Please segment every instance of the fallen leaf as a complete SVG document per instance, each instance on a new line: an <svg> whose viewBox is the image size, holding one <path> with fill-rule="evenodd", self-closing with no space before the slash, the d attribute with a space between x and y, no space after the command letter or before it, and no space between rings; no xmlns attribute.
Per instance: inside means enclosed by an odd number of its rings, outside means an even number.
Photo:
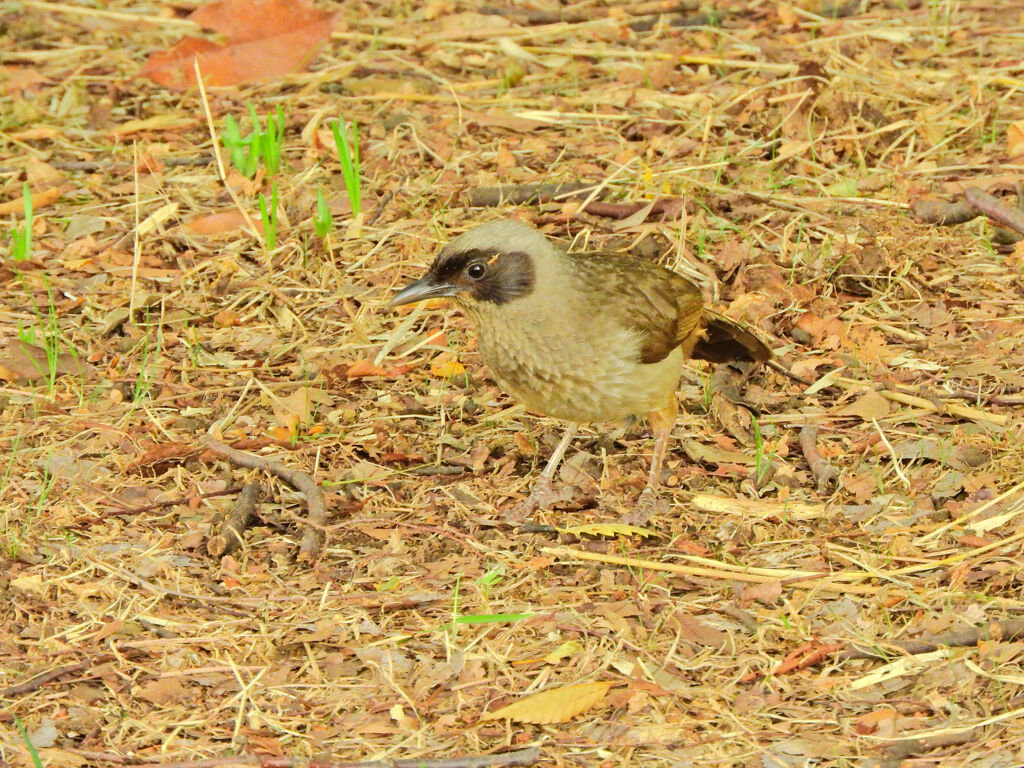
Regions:
<svg viewBox="0 0 1024 768"><path fill-rule="evenodd" d="M230 86L271 80L303 68L329 38L334 24L335 14L321 11L305 0L223 0L200 7L188 17L204 27L221 33L227 41L219 44L201 38L185 37L170 49L152 54L138 73L172 89L183 90L196 85L194 62L198 63L204 82L209 86Z"/></svg>
<svg viewBox="0 0 1024 768"><path fill-rule="evenodd" d="M199 235L213 235L228 232L233 232L248 226L249 222L238 209L194 217L185 222L182 228L189 233ZM262 232L262 222L253 220L253 224Z"/></svg>
<svg viewBox="0 0 1024 768"><path fill-rule="evenodd" d="M574 657L583 651L583 645L576 641L567 641L554 650L543 657L543 661L548 664L556 664L565 659Z"/></svg>
<svg viewBox="0 0 1024 768"><path fill-rule="evenodd" d="M413 369L415 365L411 364L401 365L386 369L376 365L367 359L355 362L348 366L345 373L347 378L360 378L374 376L380 376L386 378L396 378Z"/></svg>
<svg viewBox="0 0 1024 768"><path fill-rule="evenodd" d="M61 192L60 188L55 187L37 192L31 192L32 207L33 211L37 212L41 209L50 205L60 198ZM5 216L9 214L13 214L17 217L24 218L24 202L20 192L16 197L6 202L0 204L0 216Z"/></svg>
<svg viewBox="0 0 1024 768"><path fill-rule="evenodd" d="M1013 158L1024 153L1024 121L1015 121L1008 126L1006 137L1006 153L1009 158Z"/></svg>
<svg viewBox="0 0 1024 768"><path fill-rule="evenodd" d="M152 681L141 686L133 692L133 697L145 700L155 704L168 704L172 702L180 704L186 693L186 687L180 678L164 678Z"/></svg>
<svg viewBox="0 0 1024 768"><path fill-rule="evenodd" d="M890 413L891 405L887 399L877 392L872 390L867 392L855 401L839 410L838 415L851 415L856 416L867 422L877 419L881 419Z"/></svg>
<svg viewBox="0 0 1024 768"><path fill-rule="evenodd" d="M21 380L36 381L50 376L79 375L92 378L96 372L94 367L83 361L72 352L60 352L56 354L51 350L19 340L11 340L0 354L0 380L14 381Z"/></svg>
<svg viewBox="0 0 1024 768"><path fill-rule="evenodd" d="M882 708L865 714L855 720L854 727L854 731L860 735L869 735L875 733L878 729L881 722L888 719L894 720L897 716L896 710L889 708Z"/></svg>
<svg viewBox="0 0 1024 768"><path fill-rule="evenodd" d="M678 610L672 617L679 630L680 637L685 640L689 640L699 645L720 649L726 648L729 643L729 637L727 633L709 626L705 624L695 617Z"/></svg>
<svg viewBox="0 0 1024 768"><path fill-rule="evenodd" d="M436 362L431 364L430 371L436 377L447 380L466 374L466 369L460 362L453 360L445 362Z"/></svg>
<svg viewBox="0 0 1024 768"><path fill-rule="evenodd" d="M213 320L216 325L224 327L232 327L241 325L242 321L239 315L234 310L226 309L215 314Z"/></svg>
<svg viewBox="0 0 1024 768"><path fill-rule="evenodd" d="M770 604L774 603L782 594L782 585L781 580L776 579L767 582L751 584L742 588L739 592L738 596L741 603L745 605L757 600Z"/></svg>
<svg viewBox="0 0 1024 768"><path fill-rule="evenodd" d="M613 682L596 682L569 686L547 691L521 699L509 705L483 715L480 720L508 719L515 721L536 724L545 724L565 722L594 706L604 699L608 691L612 686Z"/></svg>
<svg viewBox="0 0 1024 768"><path fill-rule="evenodd" d="M112 129L115 136L122 137L141 132L171 130L188 128L196 124L197 120L179 113L160 113L149 118L128 120Z"/></svg>

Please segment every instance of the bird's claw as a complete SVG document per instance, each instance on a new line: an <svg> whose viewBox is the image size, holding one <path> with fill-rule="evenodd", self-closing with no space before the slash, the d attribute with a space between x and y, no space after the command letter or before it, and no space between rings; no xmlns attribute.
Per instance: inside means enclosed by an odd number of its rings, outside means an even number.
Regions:
<svg viewBox="0 0 1024 768"><path fill-rule="evenodd" d="M573 490L570 486L556 489L551 481L545 478L539 478L535 483L528 497L504 514L507 521L514 523L521 523L525 520L534 512L571 499L573 495Z"/></svg>
<svg viewBox="0 0 1024 768"><path fill-rule="evenodd" d="M647 487L641 494L634 510L625 516L624 522L633 525L644 526L652 515L665 513L668 509L668 502L659 496L655 489Z"/></svg>

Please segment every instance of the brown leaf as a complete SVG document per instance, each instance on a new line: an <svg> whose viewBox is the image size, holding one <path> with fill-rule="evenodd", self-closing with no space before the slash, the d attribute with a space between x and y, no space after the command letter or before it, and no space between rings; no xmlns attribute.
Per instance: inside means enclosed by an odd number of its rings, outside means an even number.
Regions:
<svg viewBox="0 0 1024 768"><path fill-rule="evenodd" d="M242 324L242 320L235 310L225 309L215 314L213 320L216 325L226 327L234 327Z"/></svg>
<svg viewBox="0 0 1024 768"><path fill-rule="evenodd" d="M885 707L865 714L856 719L854 726L854 731L860 735L869 735L875 733L878 729L881 722L888 719L895 719L898 713L892 708Z"/></svg>
<svg viewBox="0 0 1024 768"><path fill-rule="evenodd" d="M202 235L212 235L239 230L248 225L246 218L239 210L232 210L199 216L190 219L183 224L183 229L193 234ZM253 220L253 224L262 231L262 222Z"/></svg>
<svg viewBox="0 0 1024 768"><path fill-rule="evenodd" d="M179 703L185 696L187 690L183 682L177 678L163 678L144 684L134 691L134 697L148 701L154 704L168 704L172 702Z"/></svg>
<svg viewBox="0 0 1024 768"><path fill-rule="evenodd" d="M197 449L192 445L181 442L169 442L160 444L150 443L146 445L143 455L125 468L125 472L136 472L157 475L161 474L172 465L181 464L196 455Z"/></svg>
<svg viewBox="0 0 1024 768"><path fill-rule="evenodd" d="M222 0L201 7L190 16L193 21L223 34L227 40L223 45L199 38L185 37L169 50L152 54L139 73L173 89L183 90L195 85L194 62L198 60L204 82L210 86L227 86L271 80L304 67L330 35L336 14L322 12L304 0Z"/></svg>
<svg viewBox="0 0 1024 768"><path fill-rule="evenodd" d="M844 407L837 412L841 415L854 415L869 423L873 419L881 419L889 414L891 406L889 401L879 393L873 390L867 392L854 402Z"/></svg>
<svg viewBox="0 0 1024 768"><path fill-rule="evenodd" d="M58 186L38 192L31 192L32 207L35 212L54 203L61 196L61 191ZM23 198L20 191L16 197L0 204L0 216L6 216L13 213L17 217L24 218L24 205Z"/></svg>
<svg viewBox="0 0 1024 768"><path fill-rule="evenodd" d="M352 363L346 370L345 375L349 378L359 378L375 376L379 376L387 378L396 378L411 370L414 366L410 364L396 366L388 369L375 365L369 360L362 360Z"/></svg>
<svg viewBox="0 0 1024 768"><path fill-rule="evenodd" d="M0 355L0 380L14 381L21 380L36 381L50 376L52 363L52 373L57 376L69 374L91 377L95 374L95 368L69 352L58 353L55 357L44 348L18 340L11 340Z"/></svg>
<svg viewBox="0 0 1024 768"><path fill-rule="evenodd" d="M480 720L506 719L533 724L545 724L565 722L601 702L613 684L612 682L595 682L569 686L547 691L521 699L507 706L483 715Z"/></svg>
<svg viewBox="0 0 1024 768"><path fill-rule="evenodd" d="M775 602L782 594L782 584L780 580L772 580L767 582L751 584L742 588L739 592L739 598L742 604L748 604L756 600L762 601L770 604Z"/></svg>
<svg viewBox="0 0 1024 768"><path fill-rule="evenodd" d="M1007 129L1006 141L1007 147L1006 155L1011 158L1024 154L1024 120L1019 120L1010 124Z"/></svg>
<svg viewBox="0 0 1024 768"><path fill-rule="evenodd" d="M680 635L683 639L692 641L696 644L718 649L723 649L727 647L729 640L728 634L705 624L695 617L678 610L673 616L673 620L677 624Z"/></svg>

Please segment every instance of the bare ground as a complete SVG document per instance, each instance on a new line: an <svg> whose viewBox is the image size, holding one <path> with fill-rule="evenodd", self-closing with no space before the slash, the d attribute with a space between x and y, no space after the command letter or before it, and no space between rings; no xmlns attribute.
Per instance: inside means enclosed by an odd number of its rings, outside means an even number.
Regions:
<svg viewBox="0 0 1024 768"><path fill-rule="evenodd" d="M44 765L230 764L282 755L341 760L441 760L539 746L542 765L623 766L1020 766L1024 761L1021 405L1024 401L1024 251L1003 245L984 218L948 228L919 222L908 207L922 196L955 200L971 185L1013 204L1024 150L1024 19L1015 2L960 3L726 4L710 15L648 3L616 8L522 4L485 17L458 3L344 3L334 37L306 72L269 85L208 93L214 124L284 105L288 124L277 248L235 229L205 236L187 222L236 205L217 176L200 93L175 94L134 75L145 58L182 34L170 6L124 4L144 20L27 1L0 5L0 199L19 211L22 182L60 194L36 210L31 261L0 263L2 469L0 478L0 764L31 765L30 743ZM498 215L517 215L578 246L625 249L698 278L727 312L759 325L799 382L773 369L753 375L742 394L758 417L713 394L708 372L695 366L683 379L678 437L666 467L670 511L651 520L652 538L514 529L502 521L556 441L560 424L523 413L490 382L463 318L442 305L400 314L382 309L389 291L421 271L441 240ZM614 522L640 492L651 441L639 427L613 442L586 431L563 479L580 487L570 503L539 518L558 528ZM310 474L325 489L328 513L312 563L299 558L305 499L279 480L194 450L207 431L225 442ZM674 199L662 212L615 220L582 199L470 208L469 194L496 183L594 182L605 204ZM613 684L600 703L557 724L481 721L485 713L541 690L602 680ZM365 221L354 228L325 121L340 115L360 126ZM207 528L252 481L267 486L241 549L219 558L207 554ZM323 243L312 233L317 188L335 210L335 232ZM238 204L256 216L255 189L233 178Z"/></svg>

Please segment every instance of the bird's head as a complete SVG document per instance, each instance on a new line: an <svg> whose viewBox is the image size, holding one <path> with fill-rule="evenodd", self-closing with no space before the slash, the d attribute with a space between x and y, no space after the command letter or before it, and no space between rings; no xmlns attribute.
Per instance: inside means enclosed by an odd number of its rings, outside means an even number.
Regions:
<svg viewBox="0 0 1024 768"><path fill-rule="evenodd" d="M472 229L449 243L442 249L424 276L399 291L391 300L389 308L432 298L447 297L465 307L480 307L486 304L501 305L533 293L536 281L539 263L554 248L541 233L520 222L506 220L491 222Z"/></svg>

